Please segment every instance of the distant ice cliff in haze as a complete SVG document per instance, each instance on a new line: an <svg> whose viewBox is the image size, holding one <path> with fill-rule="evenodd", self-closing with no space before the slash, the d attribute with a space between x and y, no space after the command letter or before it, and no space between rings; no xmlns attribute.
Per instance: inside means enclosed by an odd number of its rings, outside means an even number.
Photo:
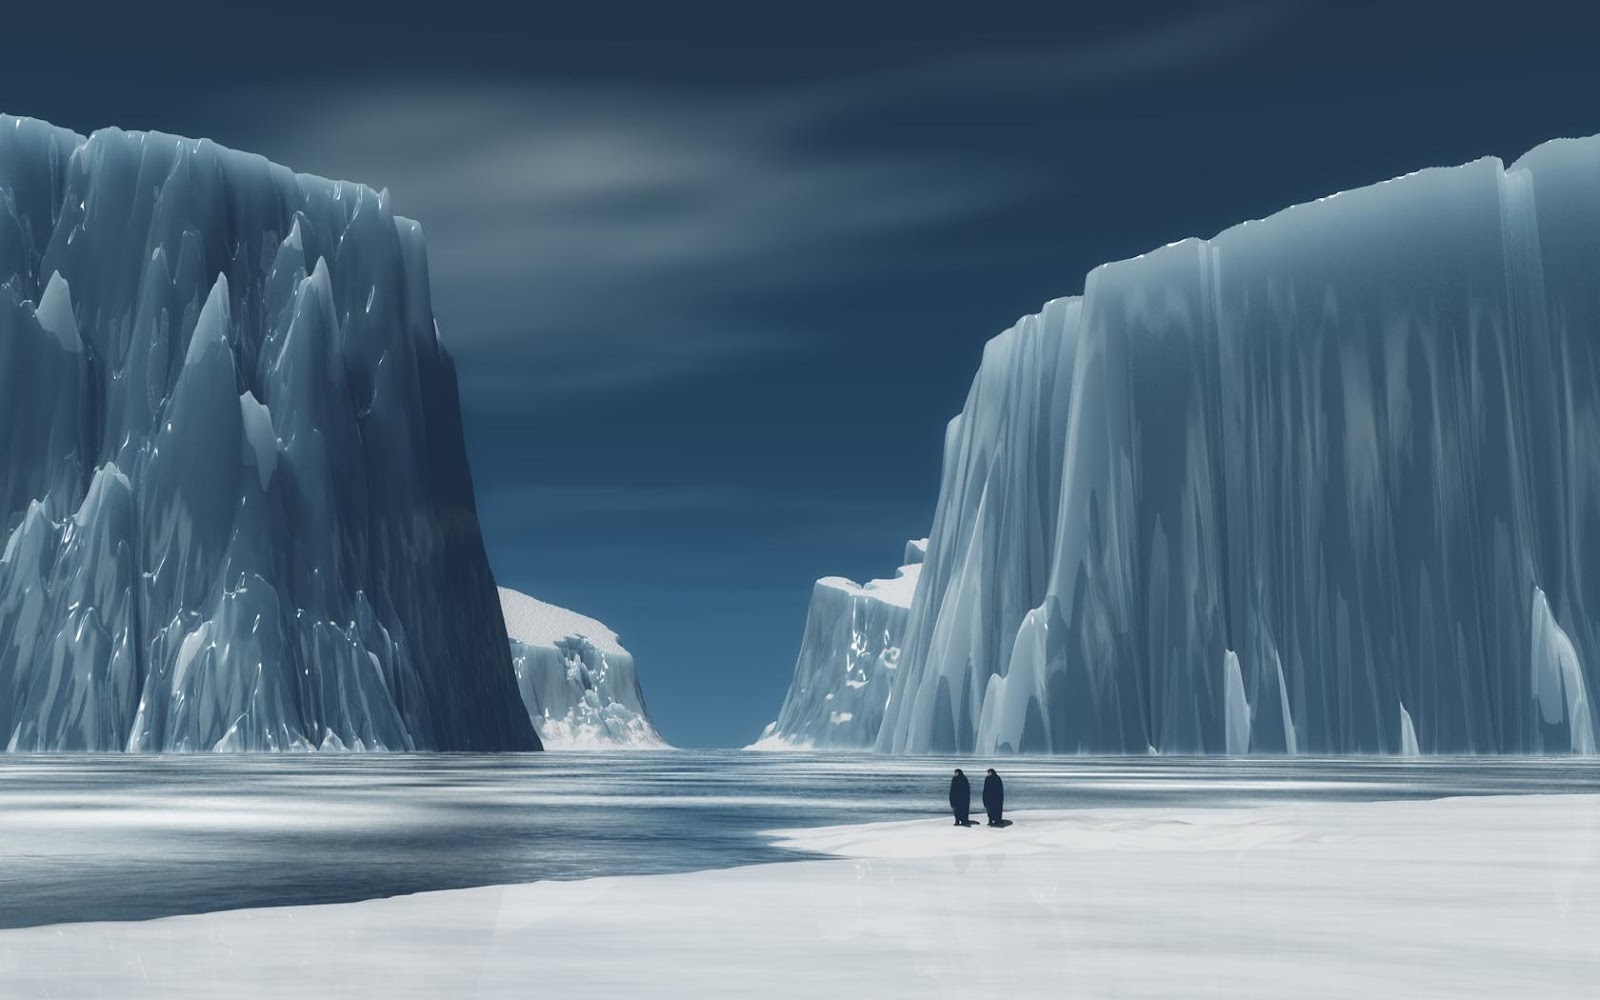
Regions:
<svg viewBox="0 0 1600 1000"><path fill-rule="evenodd" d="M422 235L416 224L393 214L386 193L302 175L209 142L108 129L87 138L31 120L0 115L0 744L11 750L537 749L539 743L518 698L495 588L483 552L463 444L453 364L436 339Z"/></svg>
<svg viewBox="0 0 1600 1000"><path fill-rule="evenodd" d="M620 643L614 631L598 621L506 588L500 588L499 595L509 634L512 661L523 702L547 749L654 749L668 746L652 725L631 655Z"/></svg>
<svg viewBox="0 0 1600 1000"><path fill-rule="evenodd" d="M907 543L903 565L893 579L873 580L861 586L841 577L822 578L814 587L793 681L776 720L768 725L751 749L770 750L803 749L867 749L875 742L898 662L909 610L928 542L924 539Z"/></svg>

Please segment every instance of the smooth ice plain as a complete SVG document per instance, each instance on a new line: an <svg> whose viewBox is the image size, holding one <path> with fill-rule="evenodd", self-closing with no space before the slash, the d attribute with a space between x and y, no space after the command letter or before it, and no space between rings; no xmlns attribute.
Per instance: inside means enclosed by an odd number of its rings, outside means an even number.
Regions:
<svg viewBox="0 0 1600 1000"><path fill-rule="evenodd" d="M9 849L1 886L0 996L643 996L652 997L1331 996L1436 997L1582 995L1600 975L1600 769L1576 759L1332 760L1043 759L1002 761L1015 827L955 829L941 810L950 759L668 752L431 757L9 758L0 765L0 837Z"/></svg>

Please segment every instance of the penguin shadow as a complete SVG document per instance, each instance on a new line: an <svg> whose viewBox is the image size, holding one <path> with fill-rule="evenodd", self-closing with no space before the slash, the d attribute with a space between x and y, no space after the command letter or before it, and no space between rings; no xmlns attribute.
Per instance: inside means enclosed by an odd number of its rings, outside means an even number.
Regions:
<svg viewBox="0 0 1600 1000"><path fill-rule="evenodd" d="M1014 821L1003 819L986 825L997 828L1006 828L1012 826ZM976 825L975 821L972 825Z"/></svg>
<svg viewBox="0 0 1600 1000"><path fill-rule="evenodd" d="M971 828L981 825L978 820L969 820L962 822L958 821L955 825Z"/></svg>

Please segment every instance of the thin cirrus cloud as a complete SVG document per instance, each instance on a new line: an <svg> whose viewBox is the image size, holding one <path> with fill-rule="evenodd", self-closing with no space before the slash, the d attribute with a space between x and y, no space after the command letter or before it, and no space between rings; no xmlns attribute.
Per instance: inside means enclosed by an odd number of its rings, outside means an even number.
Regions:
<svg viewBox="0 0 1600 1000"><path fill-rule="evenodd" d="M981 49L938 60L889 69L850 83L855 102L893 103L942 95L977 92L992 95L1045 90L1064 92L1152 79L1204 65L1269 38L1315 5L1315 0L1247 0L1207 5L1146 24L1139 29L1106 38L1027 48Z"/></svg>
<svg viewBox="0 0 1600 1000"><path fill-rule="evenodd" d="M796 319L794 306L892 266L913 267L928 235L1026 201L1062 176L961 151L889 152L851 147L830 136L873 116L958 94L1075 90L1179 70L1254 42L1281 24L1292 4L1229 4L1104 40L1051 47L970 52L806 87L751 94L677 92L549 83L325 86L313 93L235 93L219 111L221 135L300 169L390 188L399 211L421 221L428 235L435 301L446 341L458 357L464 386L477 400L518 405L659 381L771 358L827 342L827 333Z"/></svg>
<svg viewBox="0 0 1600 1000"><path fill-rule="evenodd" d="M468 388L526 405L528 401L678 376L803 348L818 332L784 320L771 305L870 272L918 234L979 215L1015 199L1028 183L1017 169L958 156L933 159L829 149L806 141L817 119L798 113L789 98L736 100L568 88L454 86L424 90L376 90L332 95L283 116L253 114L257 131L247 141L297 169L389 187L399 211L421 221L427 234L436 312Z"/></svg>

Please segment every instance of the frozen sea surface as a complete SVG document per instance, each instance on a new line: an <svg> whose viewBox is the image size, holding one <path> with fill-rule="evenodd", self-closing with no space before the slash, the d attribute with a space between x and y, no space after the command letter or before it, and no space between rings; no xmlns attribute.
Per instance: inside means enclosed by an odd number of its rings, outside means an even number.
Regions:
<svg viewBox="0 0 1600 1000"><path fill-rule="evenodd" d="M164 1000L303 996L341 1000L459 997L518 1000L529 997L808 1000L818 997L989 1000L1088 998L1395 998L1448 1000L1592 996L1600 974L1600 796L1596 795L1519 795L1374 802L1282 802L1242 807L1116 807L1018 812L1010 829L960 829L939 818L792 830L777 835L791 848L834 858L709 871L458 889L342 904L238 910L143 921L87 923L0 930L0 995Z"/></svg>
<svg viewBox="0 0 1600 1000"><path fill-rule="evenodd" d="M350 901L422 891L547 880L698 871L797 858L764 831L907 820L942 814L950 767L980 775L989 762L965 759L674 751L606 754L281 756L0 756L0 928L79 921L143 919L190 912ZM1304 759L1022 758L997 761L1012 809L1235 807L1303 802L1350 802L1537 793L1600 792L1600 763L1577 759Z"/></svg>

